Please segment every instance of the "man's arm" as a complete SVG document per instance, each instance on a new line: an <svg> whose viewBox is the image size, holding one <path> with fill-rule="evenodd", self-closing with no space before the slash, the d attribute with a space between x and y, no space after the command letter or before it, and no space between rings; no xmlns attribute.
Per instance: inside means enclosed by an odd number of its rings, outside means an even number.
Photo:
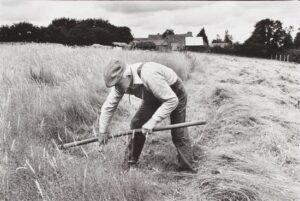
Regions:
<svg viewBox="0 0 300 201"><path fill-rule="evenodd" d="M154 114L153 113L152 119L156 121L157 123L161 121L167 117L171 114L173 110L175 110L179 102L178 98L171 88L162 75L158 74L147 74L146 83L148 88L151 90L155 97L162 101L162 105L158 108Z"/></svg>
<svg viewBox="0 0 300 201"><path fill-rule="evenodd" d="M107 133L107 129L109 124L118 105L124 94L115 89L115 87L113 87L110 92L102 106L99 121L99 133L102 134Z"/></svg>

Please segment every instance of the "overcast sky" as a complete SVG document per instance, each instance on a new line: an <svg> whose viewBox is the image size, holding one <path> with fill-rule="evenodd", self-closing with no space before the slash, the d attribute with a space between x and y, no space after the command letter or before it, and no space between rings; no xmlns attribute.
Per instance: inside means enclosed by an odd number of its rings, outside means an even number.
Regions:
<svg viewBox="0 0 300 201"><path fill-rule="evenodd" d="M134 37L147 37L148 34L162 33L167 29L172 29L177 33L185 33L192 30L194 36L204 27L210 40L216 38L217 33L224 37L224 31L228 29L234 40L242 42L250 36L254 28L255 23L261 19L268 18L282 21L284 27L291 26L295 27L294 35L300 26L300 1L251 1L247 2L241 1L220 1L192 2L184 1L180 2L168 1L141 1L137 2L129 1L101 1L37 1L15 0L0 0L0 25L16 23L22 21L30 22L36 25L40 25L47 26L54 18L66 17L79 19L94 18L102 18L117 26L127 26L131 28Z"/></svg>

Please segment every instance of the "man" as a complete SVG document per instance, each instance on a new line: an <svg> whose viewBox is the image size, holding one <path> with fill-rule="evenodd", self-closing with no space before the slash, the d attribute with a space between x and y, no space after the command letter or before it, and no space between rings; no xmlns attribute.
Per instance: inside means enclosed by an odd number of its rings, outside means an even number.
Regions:
<svg viewBox="0 0 300 201"><path fill-rule="evenodd" d="M171 124L185 122L186 112L187 96L181 80L173 70L163 65L154 62L138 63L127 65L119 60L113 60L104 68L104 80L107 87L112 87L108 96L101 109L101 113L99 121L99 140L100 144L107 142L107 129L113 114L124 94L134 95L143 100L142 104L131 121L130 128L135 129L142 128L142 133L136 133L130 141L125 153L125 158L124 163L127 168L136 165L145 142L145 134L149 133L156 125L164 119L170 116L171 120ZM187 128L180 128L171 130L172 140L177 149L180 170L194 171L191 165L194 160L190 140L188 134Z"/></svg>

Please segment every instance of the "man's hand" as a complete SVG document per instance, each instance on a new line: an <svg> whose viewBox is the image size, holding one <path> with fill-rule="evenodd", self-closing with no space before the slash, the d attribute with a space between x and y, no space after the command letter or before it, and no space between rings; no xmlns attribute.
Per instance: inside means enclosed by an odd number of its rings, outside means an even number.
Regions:
<svg viewBox="0 0 300 201"><path fill-rule="evenodd" d="M108 139L108 134L106 133L100 133L98 137L98 141L99 147L98 151L101 152L103 151L103 147L106 143L107 145Z"/></svg>
<svg viewBox="0 0 300 201"><path fill-rule="evenodd" d="M151 133L153 129L156 125L158 122L152 118L146 122L142 127L142 133L144 134Z"/></svg>

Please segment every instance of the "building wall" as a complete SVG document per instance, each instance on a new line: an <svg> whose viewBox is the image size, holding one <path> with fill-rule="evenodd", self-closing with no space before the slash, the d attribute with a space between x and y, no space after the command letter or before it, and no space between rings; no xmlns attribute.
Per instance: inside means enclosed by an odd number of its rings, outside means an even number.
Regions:
<svg viewBox="0 0 300 201"><path fill-rule="evenodd" d="M160 51L166 52L171 50L170 49L168 46L157 46L157 50Z"/></svg>
<svg viewBox="0 0 300 201"><path fill-rule="evenodd" d="M182 50L183 49L183 45L179 43L171 43L171 50L176 51Z"/></svg>
<svg viewBox="0 0 300 201"><path fill-rule="evenodd" d="M205 52L209 50L209 47L205 45L200 45L202 46L185 46L184 50L185 49L187 51L203 52Z"/></svg>

